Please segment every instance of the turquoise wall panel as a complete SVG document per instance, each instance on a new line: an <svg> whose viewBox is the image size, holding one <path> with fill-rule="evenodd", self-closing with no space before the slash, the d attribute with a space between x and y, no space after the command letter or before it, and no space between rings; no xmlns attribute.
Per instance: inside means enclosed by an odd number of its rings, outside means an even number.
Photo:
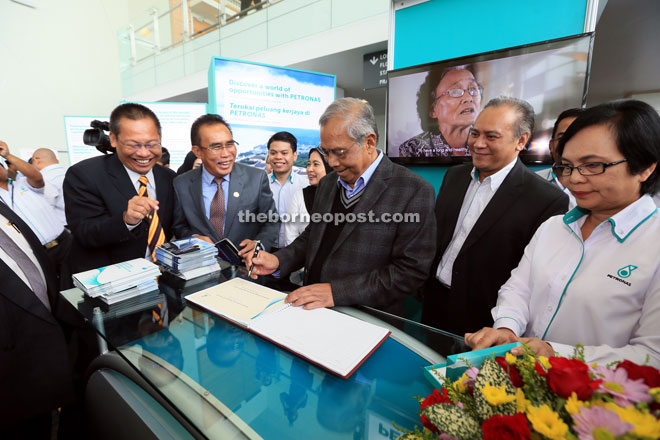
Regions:
<svg viewBox="0 0 660 440"><path fill-rule="evenodd" d="M394 65L395 69L531 43L583 33L585 13L587 0L431 0L431 1L397 11L395 15L394 48Z"/></svg>

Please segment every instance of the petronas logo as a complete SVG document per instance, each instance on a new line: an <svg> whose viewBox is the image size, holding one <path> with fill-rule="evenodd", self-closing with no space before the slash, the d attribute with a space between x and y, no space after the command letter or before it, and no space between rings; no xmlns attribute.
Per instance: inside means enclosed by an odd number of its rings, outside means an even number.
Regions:
<svg viewBox="0 0 660 440"><path fill-rule="evenodd" d="M628 265L621 268L617 271L617 275L622 278L628 278L634 270L638 268L638 266L630 265Z"/></svg>

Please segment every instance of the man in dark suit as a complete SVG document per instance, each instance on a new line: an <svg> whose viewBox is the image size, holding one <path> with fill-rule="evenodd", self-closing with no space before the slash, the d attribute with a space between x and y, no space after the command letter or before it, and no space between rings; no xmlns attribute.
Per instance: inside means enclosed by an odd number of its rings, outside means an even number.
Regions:
<svg viewBox="0 0 660 440"><path fill-rule="evenodd" d="M545 181L524 166L518 157L519 152L529 144L534 126L534 110L528 103L514 98L500 97L490 101L478 117L469 135L468 143L474 162L450 168L445 177L436 202L436 214L438 227L437 250L430 277L424 289L423 323L460 335L492 324L490 310L495 305L499 288L509 278L511 270L518 265L524 249L540 224L553 215L566 213L569 199L559 188Z"/></svg>
<svg viewBox="0 0 660 440"><path fill-rule="evenodd" d="M45 250L32 230L6 205L0 200L0 295L0 375L2 382L0 389L1 410L0 415L0 438L37 438L50 439L52 411L73 401L74 396L72 364L66 345L75 329L83 326L82 320L65 300L58 295L57 278L49 263Z"/></svg>
<svg viewBox="0 0 660 440"><path fill-rule="evenodd" d="M414 173L401 166L394 164L381 152L376 149L378 134L373 110L368 103L354 98L342 98L331 104L320 118L322 151L334 171L320 181L316 194L308 227L293 243L273 254L261 252L254 260L248 255L247 264L255 263L253 276L270 274L279 269L282 276L305 266L305 285L289 294L286 302L307 308L330 307L341 305L367 305L392 313L403 314L406 296L416 292L426 279L434 255L436 227L433 212L434 191L430 184Z"/></svg>
<svg viewBox="0 0 660 440"><path fill-rule="evenodd" d="M277 244L280 225L276 217L269 222L267 216L277 214L267 177L263 170L235 163L238 142L234 141L230 126L220 115L209 114L199 117L193 124L191 130L192 152L202 160L203 165L179 176L174 181L175 195L174 230L177 237L183 237L195 234L201 238L214 243L226 237L240 247L240 255L244 255L254 250L256 240L260 240L265 249L270 249ZM259 221L255 218L261 213L266 217L265 221Z"/></svg>
<svg viewBox="0 0 660 440"><path fill-rule="evenodd" d="M148 108L140 104L126 103L114 109L110 118L110 141L116 153L88 159L78 163L68 169L64 182L64 192L67 222L74 236L74 244L71 252L72 268L74 273L140 257L149 257L155 247L172 237L173 199L172 181L175 175L173 171L156 164L161 155L161 127L156 115ZM152 222L157 226L150 231Z"/></svg>

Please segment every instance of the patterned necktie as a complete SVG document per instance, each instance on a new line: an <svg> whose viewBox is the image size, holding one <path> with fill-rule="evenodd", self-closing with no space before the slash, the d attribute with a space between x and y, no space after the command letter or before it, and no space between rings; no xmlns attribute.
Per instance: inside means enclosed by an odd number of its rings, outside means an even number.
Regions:
<svg viewBox="0 0 660 440"><path fill-rule="evenodd" d="M149 222L148 241L149 250L153 260L156 261L155 254L155 249L165 242L165 236L156 210L151 210L147 216ZM141 197L146 197L150 199L147 189L148 180L146 176L141 176L139 179L140 186L137 194Z"/></svg>
<svg viewBox="0 0 660 440"><path fill-rule="evenodd" d="M28 281L30 286L37 297L50 312L51 308L50 302L47 293L47 288L43 280L42 276L37 267L22 249L9 237L5 231L0 228L0 246L4 251L21 269Z"/></svg>
<svg viewBox="0 0 660 440"><path fill-rule="evenodd" d="M223 178L216 177L214 180L217 185L217 190L215 195L211 202L209 220L221 239L223 236L223 227L225 219L225 196L222 187Z"/></svg>

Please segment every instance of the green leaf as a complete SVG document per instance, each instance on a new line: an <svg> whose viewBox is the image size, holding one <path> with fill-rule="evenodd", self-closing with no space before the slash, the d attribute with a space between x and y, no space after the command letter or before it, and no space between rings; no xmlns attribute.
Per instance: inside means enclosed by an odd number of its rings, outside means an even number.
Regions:
<svg viewBox="0 0 660 440"><path fill-rule="evenodd" d="M491 386L499 388L504 385L508 395L515 395L515 389L511 382L507 373L496 363L494 359L486 358L475 380L474 387L474 398L477 411L481 421L488 419L494 414L507 415L512 415L516 413L516 405L515 400L511 402L495 406L490 405L482 391L487 381Z"/></svg>
<svg viewBox="0 0 660 440"><path fill-rule="evenodd" d="M421 414L427 417L440 431L464 440L479 440L482 436L480 422L476 420L466 411L454 405L442 403L429 406L423 409Z"/></svg>

